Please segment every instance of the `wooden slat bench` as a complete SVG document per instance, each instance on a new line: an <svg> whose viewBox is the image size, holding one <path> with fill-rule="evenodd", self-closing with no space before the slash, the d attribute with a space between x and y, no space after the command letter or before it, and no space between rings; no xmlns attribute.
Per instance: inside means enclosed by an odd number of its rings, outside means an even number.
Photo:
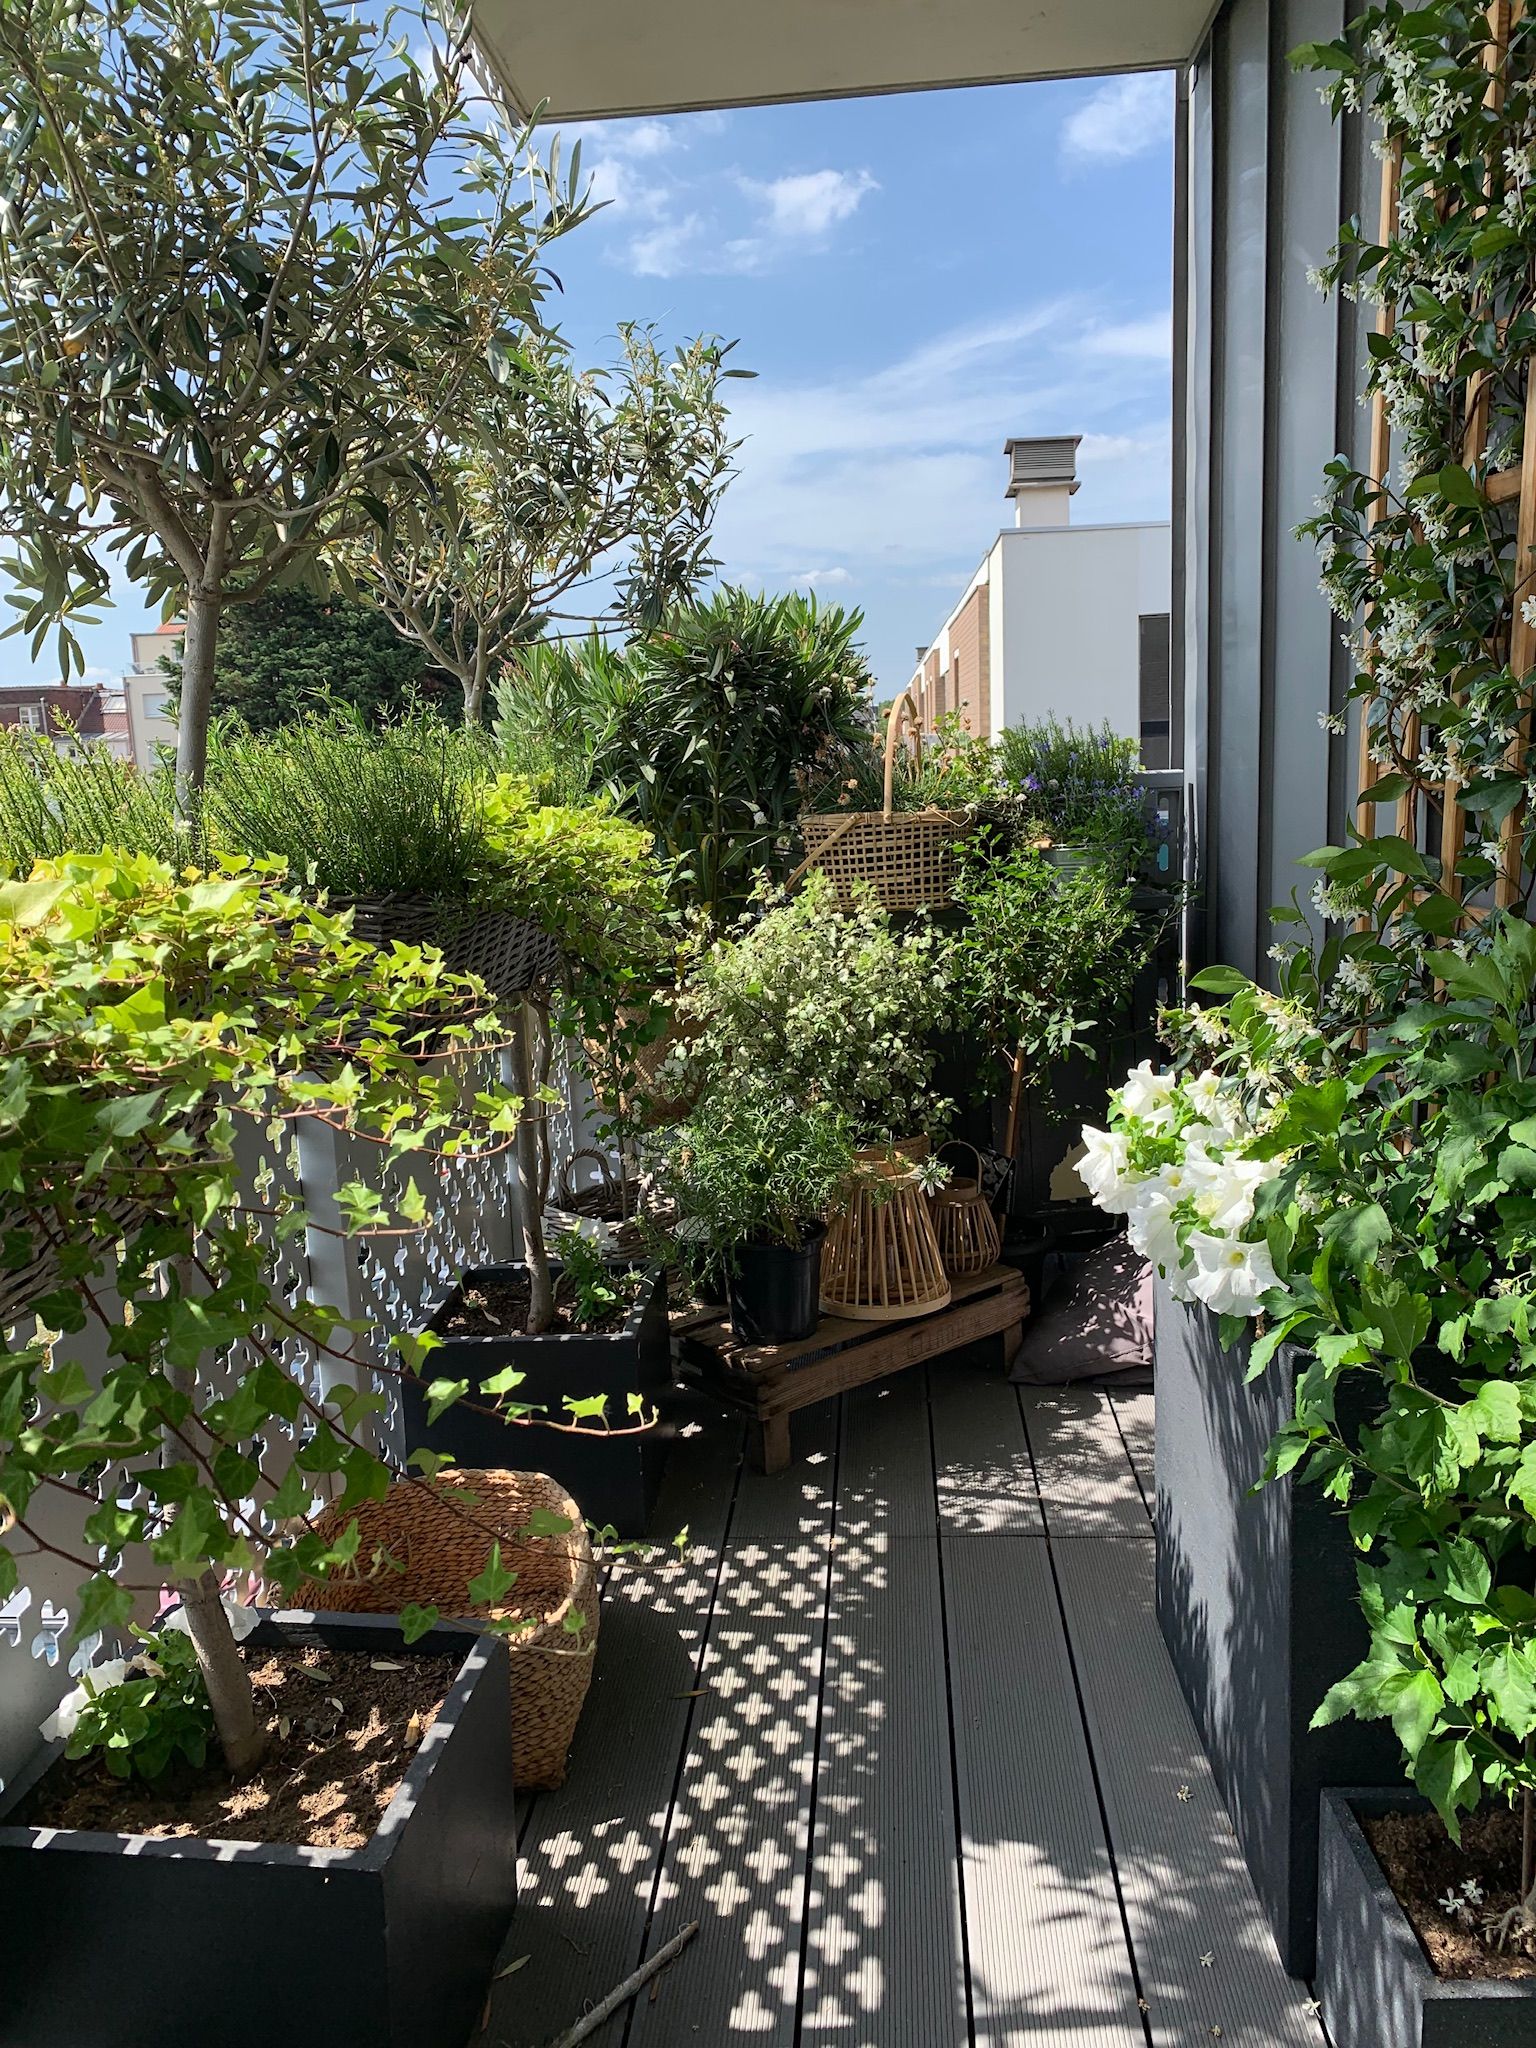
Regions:
<svg viewBox="0 0 1536 2048"><path fill-rule="evenodd" d="M952 1301L944 1310L895 1323L872 1323L824 1316L812 1337L792 1343L762 1346L739 1345L728 1321L717 1309L688 1309L673 1314L672 1330L683 1364L719 1395L744 1411L752 1423L764 1471L783 1471L790 1459L789 1416L831 1396L993 1335L1001 1335L1005 1365L1016 1353L1030 1304L1029 1289L1016 1268L996 1264L982 1274L954 1281Z"/></svg>

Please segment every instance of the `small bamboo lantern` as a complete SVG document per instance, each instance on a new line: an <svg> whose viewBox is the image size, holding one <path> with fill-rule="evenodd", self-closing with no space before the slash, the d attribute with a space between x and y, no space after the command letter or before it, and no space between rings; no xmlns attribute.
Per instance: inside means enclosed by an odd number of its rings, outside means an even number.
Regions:
<svg viewBox="0 0 1536 2048"><path fill-rule="evenodd" d="M981 1161L978 1149L965 1141L953 1141L941 1151L957 1146L971 1152L976 1161L976 1178L956 1177L928 1199L945 1272L953 1279L978 1274L986 1270L997 1261L1002 1246L996 1218L981 1188Z"/></svg>
<svg viewBox="0 0 1536 2048"><path fill-rule="evenodd" d="M949 1304L951 1290L920 1179L910 1158L898 1150L858 1154L859 1170L844 1207L832 1220L823 1249L821 1308L827 1314L856 1321L896 1321L933 1313Z"/></svg>

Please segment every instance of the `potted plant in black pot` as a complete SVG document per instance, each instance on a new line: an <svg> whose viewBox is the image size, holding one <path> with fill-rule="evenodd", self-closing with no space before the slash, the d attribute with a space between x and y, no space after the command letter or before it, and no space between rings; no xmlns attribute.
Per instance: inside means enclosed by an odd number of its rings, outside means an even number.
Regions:
<svg viewBox="0 0 1536 2048"><path fill-rule="evenodd" d="M591 1523L629 1537L643 1534L655 1503L671 1439L665 1400L671 1379L666 1280L661 1265L611 1259L590 1239L569 1231L557 1237L547 1263L553 1301L553 1318L536 1334L528 1329L534 1287L527 1261L468 1269L409 1351L415 1367L402 1381L407 1446L474 1468L536 1466L566 1487Z"/></svg>
<svg viewBox="0 0 1536 2048"><path fill-rule="evenodd" d="M8 2043L100 2048L123 2039L122 1999L173 1930L196 1966L155 1973L153 2032L163 2042L333 2042L363 2026L371 2040L457 2048L479 2008L516 1890L507 1663L493 1633L438 1632L431 1610L355 1625L324 1616L270 1621L241 1641L249 1615L224 1589L258 1579L277 1608L297 1584L358 1560L352 1507L389 1483L371 1431L377 1403L350 1373L338 1314L284 1285L281 1249L261 1228L271 1200L245 1168L245 1133L316 1116L341 1133L421 1155L500 1148L522 1102L493 1084L445 1119L442 1059L417 1057L418 1042L477 1061L491 1048L482 990L447 973L438 955L379 956L338 921L256 871L198 872L113 852L63 858L0 890L0 1064L29 1080L10 1097L10 1139L28 1210L7 1212L3 1258L26 1271L34 1232L59 1249L5 1352L0 1420L0 1535L36 1528L80 1568L70 1699L9 1791L0 1838L0 1963ZM419 1228L421 1196L357 1187L345 1206L359 1228ZM85 1196L121 1221L113 1237L69 1229ZM17 1554L0 1540L0 1599L18 1586ZM289 1205L284 1223L299 1231L325 1221ZM154 1620L169 1587L183 1625ZM330 1391L315 1391L314 1357L331 1362Z"/></svg>
<svg viewBox="0 0 1536 2048"><path fill-rule="evenodd" d="M691 1121L667 1133L659 1149L658 1171L684 1222L692 1254L723 1266L733 1327L739 1340L752 1345L796 1341L814 1333L819 1314L821 1254L828 1213L847 1185L855 1165L854 1145L843 1112L813 1095L796 1100L767 1079L704 1095Z"/></svg>

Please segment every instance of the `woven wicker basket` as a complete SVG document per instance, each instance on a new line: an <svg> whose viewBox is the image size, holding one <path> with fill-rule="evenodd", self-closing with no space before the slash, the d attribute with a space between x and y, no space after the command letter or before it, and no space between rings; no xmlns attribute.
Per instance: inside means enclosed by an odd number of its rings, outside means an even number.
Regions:
<svg viewBox="0 0 1536 2048"><path fill-rule="evenodd" d="M933 1313L949 1304L951 1289L919 1177L909 1157L896 1150L859 1153L859 1170L844 1206L831 1221L823 1249L820 1305L824 1313L857 1321L896 1321Z"/></svg>
<svg viewBox="0 0 1536 2048"><path fill-rule="evenodd" d="M430 1482L396 1482L382 1500L368 1500L349 1512L326 1511L316 1525L321 1534L338 1534L355 1514L361 1534L358 1567L301 1588L300 1604L343 1612L394 1613L410 1603L437 1606L446 1617L533 1616L535 1625L509 1637L515 1774L518 1785L546 1790L563 1784L569 1751L591 1678L599 1627L598 1587L591 1546L580 1511L554 1480L538 1473L455 1469ZM493 1541L501 1542L503 1566L518 1575L507 1604L494 1608L469 1603L466 1585L486 1567ZM549 1510L572 1522L568 1533L530 1538L522 1535L536 1509ZM383 1546L404 1570L372 1570L371 1559ZM565 1628L566 1618L578 1612L585 1618L579 1634Z"/></svg>
<svg viewBox="0 0 1536 2048"><path fill-rule="evenodd" d="M471 904L410 892L394 892L377 897L333 898L330 907L336 912L352 909L354 937L381 948L397 942L410 946L437 945L451 971L477 975L496 998L511 999L553 980L561 968L561 954L557 941L530 920L506 911L484 911Z"/></svg>
<svg viewBox="0 0 1536 2048"><path fill-rule="evenodd" d="M955 863L955 843L972 829L970 813L933 808L897 813L893 803L895 762L904 722L911 720L917 766L922 764L920 716L910 691L904 691L891 707L884 758L884 809L878 812L803 814L800 824L807 856L788 880L791 887L811 868L826 873L845 902L859 884L868 886L886 910L946 906L951 900Z"/></svg>
<svg viewBox="0 0 1536 2048"><path fill-rule="evenodd" d="M948 1185L928 1198L944 1268L951 1279L982 1273L998 1260L1001 1242L996 1218L982 1190L982 1163L979 1150L965 1141L953 1141L940 1148L940 1157L948 1149L970 1150L976 1161L975 1178L953 1177Z"/></svg>

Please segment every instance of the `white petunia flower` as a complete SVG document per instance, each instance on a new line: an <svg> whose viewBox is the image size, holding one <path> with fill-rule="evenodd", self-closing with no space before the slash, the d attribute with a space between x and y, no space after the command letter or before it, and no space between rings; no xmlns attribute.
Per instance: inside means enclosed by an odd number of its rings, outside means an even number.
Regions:
<svg viewBox="0 0 1536 2048"><path fill-rule="evenodd" d="M1173 1100L1177 1085L1174 1075L1156 1072L1149 1061L1142 1061L1130 1074L1120 1089L1118 1098L1122 1112L1154 1126L1170 1123L1175 1115Z"/></svg>
<svg viewBox="0 0 1536 2048"><path fill-rule="evenodd" d="M1132 1179L1129 1166L1129 1141L1124 1133L1104 1131L1084 1125L1082 1135L1085 1151L1076 1164L1076 1171L1096 1203L1109 1213L1124 1213L1129 1193L1126 1183Z"/></svg>
<svg viewBox="0 0 1536 2048"><path fill-rule="evenodd" d="M128 1660L120 1657L104 1661L87 1672L82 1683L66 1694L55 1711L40 1726L40 1733L46 1741L69 1740L74 1733L82 1713L93 1698L102 1692L124 1683L129 1667Z"/></svg>
<svg viewBox="0 0 1536 2048"><path fill-rule="evenodd" d="M221 1602L237 1644L252 1632L262 1619L260 1611L225 1594ZM191 1633L185 1609L178 1608L160 1624L164 1632Z"/></svg>
<svg viewBox="0 0 1536 2048"><path fill-rule="evenodd" d="M1182 1258L1172 1204L1158 1186L1150 1184L1139 1190L1127 1216L1127 1233L1134 1250L1166 1273L1171 1273L1180 1266Z"/></svg>
<svg viewBox="0 0 1536 2048"><path fill-rule="evenodd" d="M1192 1234L1188 1244L1196 1265L1189 1283L1194 1296L1216 1313L1248 1317L1256 1315L1263 1295L1278 1282L1267 1246L1198 1232Z"/></svg>

